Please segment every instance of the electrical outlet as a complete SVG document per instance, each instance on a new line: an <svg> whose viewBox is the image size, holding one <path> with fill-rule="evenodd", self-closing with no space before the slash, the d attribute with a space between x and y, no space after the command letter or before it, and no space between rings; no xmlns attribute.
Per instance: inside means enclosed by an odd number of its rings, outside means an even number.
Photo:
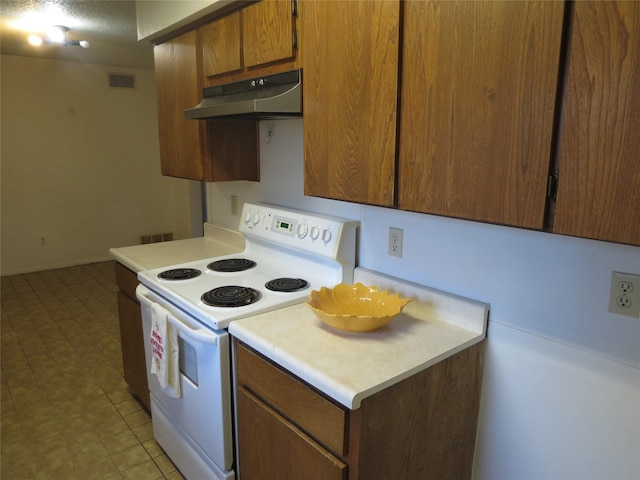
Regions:
<svg viewBox="0 0 640 480"><path fill-rule="evenodd" d="M40 246L46 246L46 237L40 237Z"/></svg>
<svg viewBox="0 0 640 480"><path fill-rule="evenodd" d="M633 317L640 318L640 275L618 272L613 271L612 276L610 293L609 312Z"/></svg>
<svg viewBox="0 0 640 480"><path fill-rule="evenodd" d="M391 256L402 258L403 240L403 230L398 228L390 227L389 228L388 253Z"/></svg>

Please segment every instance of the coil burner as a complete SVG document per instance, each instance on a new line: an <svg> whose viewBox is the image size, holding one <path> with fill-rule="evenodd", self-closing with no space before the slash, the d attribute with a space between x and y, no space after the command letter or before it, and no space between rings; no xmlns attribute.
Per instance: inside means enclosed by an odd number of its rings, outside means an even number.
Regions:
<svg viewBox="0 0 640 480"><path fill-rule="evenodd" d="M158 274L159 278L167 280L184 280L194 278L200 275L201 271L197 269L191 268L176 268L174 269L167 270Z"/></svg>
<svg viewBox="0 0 640 480"><path fill-rule="evenodd" d="M218 260L208 264L207 268L213 271L220 272L238 272L247 270L255 267L257 264L256 262L248 259L240 258L230 258L228 259Z"/></svg>
<svg viewBox="0 0 640 480"><path fill-rule="evenodd" d="M239 307L249 305L255 303L261 298L261 294L259 291L249 287L237 286L232 285L230 286L223 286L208 291L202 295L201 299L206 305L217 307Z"/></svg>
<svg viewBox="0 0 640 480"><path fill-rule="evenodd" d="M305 289L308 285L308 282L306 280L298 278L282 277L283 278L278 278L268 281L264 286L269 290L277 292L293 292Z"/></svg>

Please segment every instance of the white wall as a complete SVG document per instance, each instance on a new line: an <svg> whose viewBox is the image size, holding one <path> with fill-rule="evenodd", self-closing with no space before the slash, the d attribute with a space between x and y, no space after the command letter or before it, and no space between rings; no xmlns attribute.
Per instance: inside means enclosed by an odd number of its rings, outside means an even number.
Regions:
<svg viewBox="0 0 640 480"><path fill-rule="evenodd" d="M178 239L190 237L189 196L189 181L161 176L157 127L155 77L152 69L132 69L4 55L1 59L1 219L2 275L14 274L106 260L109 248L137 244L141 234L173 232ZM135 74L137 87L133 90L109 88L107 73ZM46 245L40 246L40 237L45 237Z"/></svg>
<svg viewBox="0 0 640 480"><path fill-rule="evenodd" d="M361 220L359 265L490 303L491 309L483 393L475 463L475 478L488 480L607 479L640 479L640 320L607 313L611 270L640 273L640 248L360 205L303 196L302 120L276 121L272 143L261 143L261 183L233 182L208 184L209 221L236 228L240 219L230 213L230 194L238 195L239 203L261 201ZM404 228L404 248L402 260L387 256L388 226Z"/></svg>

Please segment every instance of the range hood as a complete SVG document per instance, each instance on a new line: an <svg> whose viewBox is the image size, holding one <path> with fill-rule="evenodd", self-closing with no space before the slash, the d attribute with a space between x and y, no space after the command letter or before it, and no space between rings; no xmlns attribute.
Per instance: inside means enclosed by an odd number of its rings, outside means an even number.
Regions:
<svg viewBox="0 0 640 480"><path fill-rule="evenodd" d="M257 118L267 118L298 117L302 116L302 73L300 69L211 87L203 88L203 99L197 106L184 110L185 118L190 119Z"/></svg>

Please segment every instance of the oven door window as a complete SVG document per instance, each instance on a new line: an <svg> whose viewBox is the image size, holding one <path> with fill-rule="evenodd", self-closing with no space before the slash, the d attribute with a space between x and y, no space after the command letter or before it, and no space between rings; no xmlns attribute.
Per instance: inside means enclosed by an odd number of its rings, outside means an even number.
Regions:
<svg viewBox="0 0 640 480"><path fill-rule="evenodd" d="M179 367L180 373L190 380L197 388L198 384L198 370L197 353L194 347L183 338L179 336L178 339L180 355L179 356Z"/></svg>

